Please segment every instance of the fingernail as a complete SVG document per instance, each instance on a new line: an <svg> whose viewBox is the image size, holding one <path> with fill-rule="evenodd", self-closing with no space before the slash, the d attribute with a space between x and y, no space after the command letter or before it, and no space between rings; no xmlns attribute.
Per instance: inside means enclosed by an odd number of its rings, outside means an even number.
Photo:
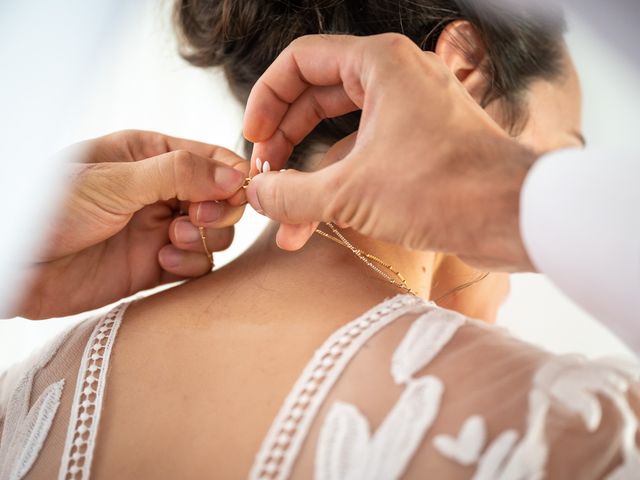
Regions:
<svg viewBox="0 0 640 480"><path fill-rule="evenodd" d="M174 229L176 240L180 243L193 243L201 240L199 232L197 228L192 224L189 221L184 220L176 222Z"/></svg>
<svg viewBox="0 0 640 480"><path fill-rule="evenodd" d="M263 165L263 170L262 168L263 173L267 173L271 171L271 167L269 162L267 161L265 161Z"/></svg>
<svg viewBox="0 0 640 480"><path fill-rule="evenodd" d="M203 223L212 223L218 220L222 217L224 211L223 207L219 204L214 202L204 202L198 205L196 214L196 218L198 222Z"/></svg>
<svg viewBox="0 0 640 480"><path fill-rule="evenodd" d="M241 188L244 181L245 175L241 172L232 168L226 167L219 167L215 169L214 180L220 188L227 192L234 192Z"/></svg>
<svg viewBox="0 0 640 480"><path fill-rule="evenodd" d="M159 253L162 264L166 267L177 267L181 264L182 258L182 253L173 247L167 247L162 249Z"/></svg>
<svg viewBox="0 0 640 480"><path fill-rule="evenodd" d="M246 191L247 200L251 204L255 211L259 213L259 214L263 214L264 212L260 204L259 199L257 193L257 189L255 185L260 180L257 180L260 175L255 175L257 176L253 177L252 184Z"/></svg>
<svg viewBox="0 0 640 480"><path fill-rule="evenodd" d="M262 162L260 158L258 157L255 162L256 166L256 170L257 168L258 172L261 172L262 170Z"/></svg>

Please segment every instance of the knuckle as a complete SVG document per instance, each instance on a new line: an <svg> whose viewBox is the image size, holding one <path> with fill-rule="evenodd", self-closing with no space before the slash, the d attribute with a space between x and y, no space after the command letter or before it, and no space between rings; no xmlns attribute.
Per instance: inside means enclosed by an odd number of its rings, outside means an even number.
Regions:
<svg viewBox="0 0 640 480"><path fill-rule="evenodd" d="M402 34L394 32L380 34L379 38L382 48L394 56L400 55L404 55L408 53L413 53L417 47L408 37Z"/></svg>
<svg viewBox="0 0 640 480"><path fill-rule="evenodd" d="M256 191L259 203L261 207L267 215L271 216L275 214L277 201L276 202L275 198L277 194L272 187L268 182L265 182L259 186Z"/></svg>
<svg viewBox="0 0 640 480"><path fill-rule="evenodd" d="M450 83L453 78L451 72L444 62L441 57L434 53L435 52L423 52L422 59L424 64L429 71L429 76L433 81L438 83L439 86L444 87Z"/></svg>
<svg viewBox="0 0 640 480"><path fill-rule="evenodd" d="M308 42L309 37L311 37L311 35L304 35L296 38L292 41L291 42L287 48L290 49L295 49L303 45Z"/></svg>
<svg viewBox="0 0 640 480"><path fill-rule="evenodd" d="M129 129L123 129L125 130L120 130L113 133L109 136L112 141L120 148L126 151L130 142L135 140L137 133L135 130Z"/></svg>
<svg viewBox="0 0 640 480"><path fill-rule="evenodd" d="M134 129L124 129L115 133L116 137L120 143L137 147L139 146L144 147L146 146L145 132L140 130Z"/></svg>
<svg viewBox="0 0 640 480"><path fill-rule="evenodd" d="M293 222L297 221L294 195L289 195L289 191L283 181L284 177L293 173L288 171L278 173L278 181L275 181L275 178L270 180L266 187L262 189L260 197L260 202L265 211L268 215L276 220L287 222Z"/></svg>
<svg viewBox="0 0 640 480"><path fill-rule="evenodd" d="M316 120L321 121L327 118L327 114L326 114L325 110L318 99L315 93L310 93L310 104L313 114Z"/></svg>
<svg viewBox="0 0 640 480"><path fill-rule="evenodd" d="M304 35L296 38L287 46L283 52L290 54L306 48L309 44L313 42L313 38L317 36L309 34L310 35Z"/></svg>
<svg viewBox="0 0 640 480"><path fill-rule="evenodd" d="M113 133L113 136L118 139L124 140L128 138L135 137L138 133L138 131L133 129L122 129L124 130L120 130Z"/></svg>
<svg viewBox="0 0 640 480"><path fill-rule="evenodd" d="M172 155L174 160L176 164L184 164L190 162L192 158L192 154L189 152L185 150L175 150Z"/></svg>
<svg viewBox="0 0 640 480"><path fill-rule="evenodd" d="M172 153L172 168L170 169L173 176L173 183L175 187L175 192L179 200L185 200L186 198L185 194L190 185L192 185L195 178L195 160L193 156L190 152L183 150L178 150Z"/></svg>
<svg viewBox="0 0 640 480"><path fill-rule="evenodd" d="M322 37L322 35L316 34L306 34L296 38L290 43L290 47L294 49L304 47L314 43L316 39Z"/></svg>
<svg viewBox="0 0 640 480"><path fill-rule="evenodd" d="M144 156L147 157L157 154L159 152L170 151L166 137L159 133L154 132L132 131L133 133L141 142Z"/></svg>
<svg viewBox="0 0 640 480"><path fill-rule="evenodd" d="M397 33L386 33L378 36L376 48L373 48L372 71L376 74L380 76L380 81L389 82L391 78L395 78L410 74L415 75L413 71L419 63L420 56L423 52L413 41L404 35Z"/></svg>
<svg viewBox="0 0 640 480"><path fill-rule="evenodd" d="M275 209L283 219L287 219L296 220L291 216L294 214L294 210L291 208L292 206L288 196L284 188L276 188L274 191L273 204Z"/></svg>
<svg viewBox="0 0 640 480"><path fill-rule="evenodd" d="M354 220L354 215L351 198L354 191L359 191L357 185L358 180L352 178L348 181L342 175L334 175L325 180L325 191L332 192L336 192L325 205L323 213L323 220L328 221L338 221L348 223L350 226Z"/></svg>

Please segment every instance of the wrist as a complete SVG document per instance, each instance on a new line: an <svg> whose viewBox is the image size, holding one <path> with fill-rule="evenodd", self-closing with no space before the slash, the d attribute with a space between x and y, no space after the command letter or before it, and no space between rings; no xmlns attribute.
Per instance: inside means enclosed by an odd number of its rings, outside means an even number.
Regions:
<svg viewBox="0 0 640 480"><path fill-rule="evenodd" d="M522 189L528 174L538 157L534 151L510 138L500 138L492 140L490 161L491 167L486 165L488 172L480 186L481 190L477 206L472 210L479 213L474 225L470 244L475 245L474 252L460 255L469 263L496 271L518 272L535 270L527 252L521 231L520 222L521 207L520 202Z"/></svg>
<svg viewBox="0 0 640 480"><path fill-rule="evenodd" d="M532 150L516 141L511 141L502 153L506 169L501 200L496 220L496 245L501 245L502 257L502 270L514 272L519 271L531 271L535 269L527 252L520 227L521 203L521 194L527 176L538 158L537 154Z"/></svg>

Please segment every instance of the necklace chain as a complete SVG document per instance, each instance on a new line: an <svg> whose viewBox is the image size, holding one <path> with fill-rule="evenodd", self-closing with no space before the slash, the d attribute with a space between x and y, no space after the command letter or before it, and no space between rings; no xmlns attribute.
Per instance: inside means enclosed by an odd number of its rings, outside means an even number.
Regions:
<svg viewBox="0 0 640 480"><path fill-rule="evenodd" d="M320 229L316 229L315 233L344 247L350 250L364 263L370 268L384 278L390 283L412 295L416 296L418 294L409 287L403 275L389 264L386 263L376 256L361 250L354 246L338 229L333 223L329 222L325 224L332 231L333 235L326 232ZM394 275L395 277L384 271L379 267L383 267Z"/></svg>
<svg viewBox="0 0 640 480"><path fill-rule="evenodd" d="M403 275L398 271L375 255L362 251L351 244L332 222L327 222L324 224L332 230L332 235L320 229L316 229L315 233L340 245L351 250L354 254L358 258L370 268L384 278L390 283L412 295L417 296L417 293L409 287ZM475 280L464 284L441 296L438 300L467 287L475 284L485 279L489 275L488 271L479 278ZM213 267L213 258L207 247L204 229L200 226L200 232L205 251ZM241 188L246 190L252 179L248 176ZM388 273L382 270L381 266L393 274L395 279Z"/></svg>

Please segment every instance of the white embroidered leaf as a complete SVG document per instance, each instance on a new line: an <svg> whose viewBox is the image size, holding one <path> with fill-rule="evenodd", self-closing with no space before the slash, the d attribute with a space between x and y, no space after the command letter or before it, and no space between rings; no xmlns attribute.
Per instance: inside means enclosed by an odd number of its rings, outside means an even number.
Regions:
<svg viewBox="0 0 640 480"><path fill-rule="evenodd" d="M16 457L22 450L23 443L19 437L20 433L24 431L22 427L28 414L32 391L32 386L36 373L48 364L53 357L74 331L75 326L65 331L57 337L48 345L34 355L34 360L27 361L26 372L17 384L9 400L4 420L2 435L0 439L0 478L7 478L13 467Z"/></svg>
<svg viewBox="0 0 640 480"><path fill-rule="evenodd" d="M64 386L64 379L48 386L43 392L33 406L18 431L16 437L21 443L13 466L10 470L11 474L9 478L12 480L19 480L23 478L33 465L39 454L44 444L60 404L60 400Z"/></svg>
<svg viewBox="0 0 640 480"><path fill-rule="evenodd" d="M2 435L0 439L0 478L7 478L9 471L9 462L10 458L14 457L17 446L14 440L16 435L23 420L27 415L31 393L34 376L33 370L29 370L22 378L17 385L9 401L6 413Z"/></svg>
<svg viewBox="0 0 640 480"><path fill-rule="evenodd" d="M464 317L455 313L442 310L434 310L423 315L414 322L400 344L395 351L392 359L391 372L395 382L399 384L405 383L417 372L430 363L450 340L464 322Z"/></svg>
<svg viewBox="0 0 640 480"><path fill-rule="evenodd" d="M438 435L433 439L434 448L442 455L459 463L464 466L472 465L476 463L485 444L486 440L486 427L484 418L478 415L472 415L463 424L457 437L455 438L449 435L444 434Z"/></svg>
<svg viewBox="0 0 640 480"><path fill-rule="evenodd" d="M368 422L353 405L338 401L333 404L323 424L319 437L315 463L315 480L324 480L347 479L353 478L358 467L366 462L366 458L370 436Z"/></svg>
<svg viewBox="0 0 640 480"><path fill-rule="evenodd" d="M555 398L561 398L565 395L570 395L571 399L569 402L565 401L561 402L565 407L581 416L585 425L590 432L596 431L602 419L602 409L598 398L590 392L574 388L577 386L569 381L554 386L552 391Z"/></svg>
<svg viewBox="0 0 640 480"><path fill-rule="evenodd" d="M546 418L551 404L548 395L534 388L529 394L529 411L527 417L527 431L521 440L514 448L499 476L493 478L502 480L521 479L536 479L543 478L545 466L548 454L548 446L545 439Z"/></svg>
<svg viewBox="0 0 640 480"><path fill-rule="evenodd" d="M550 398L562 405L569 410L580 415L589 431L595 431L599 427L602 416L602 409L597 394L601 394L610 398L623 397L628 389L629 381L622 372L605 364L587 363L584 358L577 356L566 356L549 363L541 368L534 379L535 387L548 394Z"/></svg>
<svg viewBox="0 0 640 480"><path fill-rule="evenodd" d="M602 410L598 395L608 397L617 408L624 426L618 433L622 445L624 464L616 473L621 479L633 471L637 477L638 450L635 444L635 434L638 422L628 403L626 396L629 383L626 373L605 363L589 362L583 357L575 355L567 355L560 357L555 357L540 368L534 377L533 388L529 396L529 409L526 434L515 448L499 475L491 477L500 479L523 478L541 478L544 474L544 466L547 460L548 448L545 438L545 429L548 412L552 404L560 404L569 411L580 415L587 429L594 431L599 427L602 419Z"/></svg>
<svg viewBox="0 0 640 480"><path fill-rule="evenodd" d="M603 367L612 369L622 375L633 381L637 382L640 381L640 365L636 362L626 359L615 357L603 357L595 361L596 364Z"/></svg>
<svg viewBox="0 0 640 480"><path fill-rule="evenodd" d="M23 368L24 374L20 375L20 380L16 383L8 403L5 418L2 438L0 441L0 451L2 445L6 445L6 440L10 439L17 427L17 424L26 416L30 402L31 391L34 378L37 372L47 365L60 348L69 338L77 326L72 326L60 334L50 343L46 345L40 350L34 353L33 356L26 360Z"/></svg>
<svg viewBox="0 0 640 480"><path fill-rule="evenodd" d="M415 380L410 381L397 402L374 434L371 451L366 464L366 474L357 478L386 480L400 477L403 473L423 440L425 434L431 426L439 411L444 386L438 378L431 376L425 376Z"/></svg>
<svg viewBox="0 0 640 480"><path fill-rule="evenodd" d="M34 376L34 372L30 370L22 377L16 386L9 400L5 417L5 423L0 442L0 445L6 445L17 429L20 421L26 416L28 409L31 392Z"/></svg>
<svg viewBox="0 0 640 480"><path fill-rule="evenodd" d="M472 480L494 480L500 478L500 471L507 457L512 450L518 438L518 433L514 430L507 430L499 435L490 445L487 450L482 456L479 461L477 469Z"/></svg>

